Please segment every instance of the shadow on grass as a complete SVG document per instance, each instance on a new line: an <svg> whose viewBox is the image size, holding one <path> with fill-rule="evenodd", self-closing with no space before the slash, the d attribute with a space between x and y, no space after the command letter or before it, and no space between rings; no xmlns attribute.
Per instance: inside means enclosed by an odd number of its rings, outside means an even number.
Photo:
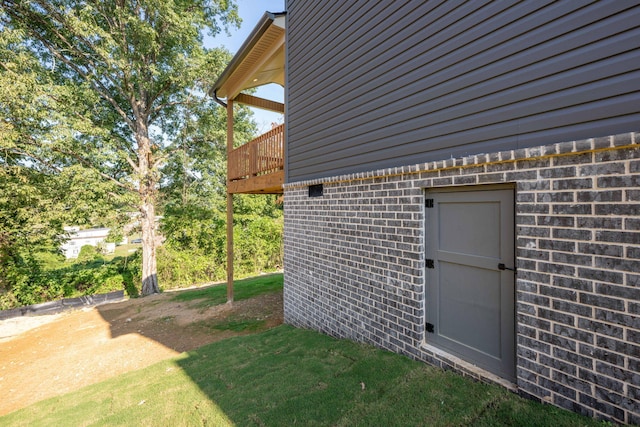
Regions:
<svg viewBox="0 0 640 427"><path fill-rule="evenodd" d="M226 304L226 285L222 284L154 295L131 301L98 307L98 311L103 319L109 324L111 339L130 334L139 334L178 352L188 351L203 344L236 335L259 332L282 323L282 296L283 274L270 274L237 281L235 287L236 300L232 306Z"/></svg>
<svg viewBox="0 0 640 427"><path fill-rule="evenodd" d="M500 387L474 382L450 372L445 372L398 355L349 341L336 339L311 331L282 325L262 333L232 338L207 345L169 360L86 387L76 392L43 401L0 419L0 424L10 426L108 425L235 426L517 426L596 426L602 423L557 408L523 400Z"/></svg>
<svg viewBox="0 0 640 427"><path fill-rule="evenodd" d="M442 371L399 355L349 341L336 339L311 331L282 325L263 332L222 340L183 354L177 358L88 387L75 393L46 401L15 414L16 418L34 425L46 418L52 426L61 420L73 425L74 418L80 424L116 425L168 425L359 426L494 426L498 425L531 426L594 426L602 423L557 408L524 400L500 387L471 381L456 374ZM177 294L178 301L198 304L204 308L223 304L226 292L223 286ZM281 288L282 275L269 278L260 290L252 280L237 282L236 300L251 298L268 289ZM169 348L177 348L176 344L160 334L151 337ZM115 336L138 331L112 328ZM227 322L227 328L239 327L233 322ZM78 412L78 407L87 407L87 412ZM30 412L35 418L25 417Z"/></svg>
<svg viewBox="0 0 640 427"><path fill-rule="evenodd" d="M596 421L553 407L524 400L500 387L471 381L451 372L445 372L399 355L345 340L339 340L314 332L284 325L260 334L228 340L207 346L190 353L177 362L212 402L236 425L297 426L481 426L485 425L552 426L602 425Z"/></svg>

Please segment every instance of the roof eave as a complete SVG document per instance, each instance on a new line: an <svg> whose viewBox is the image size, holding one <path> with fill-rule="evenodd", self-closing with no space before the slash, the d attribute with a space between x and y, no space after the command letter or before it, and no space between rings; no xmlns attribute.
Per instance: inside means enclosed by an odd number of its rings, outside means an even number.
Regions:
<svg viewBox="0 0 640 427"><path fill-rule="evenodd" d="M241 63L256 45L271 25L273 25L276 19L280 17L286 16L286 12L265 12L265 13L230 62L209 91L209 95L213 97L220 103L222 102L217 96L217 92L227 81Z"/></svg>

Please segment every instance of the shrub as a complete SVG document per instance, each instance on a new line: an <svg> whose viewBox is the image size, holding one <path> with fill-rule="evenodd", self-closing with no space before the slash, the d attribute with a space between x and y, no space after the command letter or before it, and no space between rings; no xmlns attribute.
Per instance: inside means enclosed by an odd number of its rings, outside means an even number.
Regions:
<svg viewBox="0 0 640 427"><path fill-rule="evenodd" d="M257 273L265 271L272 271L279 268L283 265L283 242L282 238L283 230L283 218L267 218L254 218L244 226L240 224L234 226L234 258L236 267L239 274L246 274Z"/></svg>
<svg viewBox="0 0 640 427"><path fill-rule="evenodd" d="M87 262L100 260L104 260L102 256L96 247L89 245L85 245L81 247L78 257L76 261L79 262Z"/></svg>
<svg viewBox="0 0 640 427"><path fill-rule="evenodd" d="M213 257L199 251L189 250L179 250L165 246L158 248L157 254L158 279L163 289L169 289L189 286L221 280L225 277L225 266Z"/></svg>
<svg viewBox="0 0 640 427"><path fill-rule="evenodd" d="M59 263L57 268L42 269L38 261L33 257L22 260L21 265L11 269L7 278L10 287L0 295L0 309L4 309L50 301L67 297L73 297L103 293L124 289L130 297L138 296L137 285L140 281L140 270L141 262L139 253L135 253L128 257L118 257L107 263L101 256L93 256L91 250L85 250L86 260L82 261ZM89 245L84 247L95 249Z"/></svg>

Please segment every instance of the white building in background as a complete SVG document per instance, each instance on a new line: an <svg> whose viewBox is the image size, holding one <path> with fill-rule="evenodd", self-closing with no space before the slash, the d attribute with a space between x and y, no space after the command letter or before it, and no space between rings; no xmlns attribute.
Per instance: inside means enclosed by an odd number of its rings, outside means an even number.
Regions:
<svg viewBox="0 0 640 427"><path fill-rule="evenodd" d="M77 227L65 227L65 231L69 234L69 239L60 247L67 259L73 258L77 258L82 247L86 245L97 246L101 243L104 243L103 247L106 253L113 253L115 250L115 243L106 243L105 241L110 231L110 228L96 228L81 230Z"/></svg>

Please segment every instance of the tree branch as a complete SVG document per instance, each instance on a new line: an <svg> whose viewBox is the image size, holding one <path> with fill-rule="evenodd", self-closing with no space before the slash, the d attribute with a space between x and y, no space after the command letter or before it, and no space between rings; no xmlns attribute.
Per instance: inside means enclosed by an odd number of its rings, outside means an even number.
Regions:
<svg viewBox="0 0 640 427"><path fill-rule="evenodd" d="M136 173L139 173L139 167L133 161L130 156L126 155L125 159L127 162L132 168Z"/></svg>
<svg viewBox="0 0 640 427"><path fill-rule="evenodd" d="M12 154L18 154L16 155L26 156L35 161L43 165L52 171L60 173L63 170L58 167L52 164L46 160L40 157L25 149L13 148L11 151Z"/></svg>
<svg viewBox="0 0 640 427"><path fill-rule="evenodd" d="M83 58L94 68L96 68L95 63L89 59L85 53L83 52L63 34L54 27L41 15L16 5L11 1L4 1L3 3L9 4L9 13L16 19L20 19L19 11L26 15L24 18L30 20L36 20L49 31L61 42L62 46L57 46L49 40L49 38L37 31L30 29L31 35L41 42L48 51L72 70L93 87L100 96L112 105L115 110L125 121L132 131L135 131L135 126L133 121L129 118L127 114L117 102L114 97L109 94L110 92L100 80L93 78L89 72L61 53L66 50L76 57ZM57 11L51 9L48 4L39 1L38 4L55 18L59 24L68 28L66 21ZM89 48L92 44L76 34ZM126 98L126 94L122 92L116 84L113 84L113 88L119 91ZM108 62L103 57L103 62L109 69Z"/></svg>
<svg viewBox="0 0 640 427"><path fill-rule="evenodd" d="M135 188L123 183L119 181L115 178L99 170L92 162L77 154L76 153L58 148L52 148L52 151L69 156L73 158L80 163L86 167L90 168L107 180L128 191L136 192Z"/></svg>

